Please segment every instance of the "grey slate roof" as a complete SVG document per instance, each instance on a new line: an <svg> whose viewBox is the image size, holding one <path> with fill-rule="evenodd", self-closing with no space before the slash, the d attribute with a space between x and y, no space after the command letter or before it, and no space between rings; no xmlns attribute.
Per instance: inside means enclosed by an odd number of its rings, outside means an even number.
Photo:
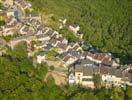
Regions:
<svg viewBox="0 0 132 100"><path fill-rule="evenodd" d="M56 39L52 38L49 40L51 44L54 44L58 41Z"/></svg>
<svg viewBox="0 0 132 100"><path fill-rule="evenodd" d="M39 55L42 56L46 55L48 53L46 51L42 51L42 53L41 51Z"/></svg>
<svg viewBox="0 0 132 100"><path fill-rule="evenodd" d="M93 76L94 72L93 71L93 67L91 66L87 67L89 66L85 66L84 68L83 66L83 76Z"/></svg>
<svg viewBox="0 0 132 100"><path fill-rule="evenodd" d="M113 61L109 61L109 58L104 58L102 62L102 64L108 66L112 66Z"/></svg>
<svg viewBox="0 0 132 100"><path fill-rule="evenodd" d="M54 47L49 43L48 43L46 47L44 48L48 50Z"/></svg>
<svg viewBox="0 0 132 100"><path fill-rule="evenodd" d="M65 52L61 54L58 56L58 57L63 60L63 59L69 54Z"/></svg>
<svg viewBox="0 0 132 100"><path fill-rule="evenodd" d="M64 50L66 50L67 47L68 46L62 43L58 43L56 47L60 48Z"/></svg>
<svg viewBox="0 0 132 100"><path fill-rule="evenodd" d="M50 37L54 32L52 29L49 29L47 33Z"/></svg>
<svg viewBox="0 0 132 100"><path fill-rule="evenodd" d="M83 73L83 76L92 76L94 74L94 70L92 66L84 66L77 64L79 65L75 65L75 72L79 72Z"/></svg>
<svg viewBox="0 0 132 100"><path fill-rule="evenodd" d="M82 65L93 65L95 64L91 61L87 59L83 59L81 60L80 60Z"/></svg>
<svg viewBox="0 0 132 100"><path fill-rule="evenodd" d="M76 28L80 25L78 25L74 23L75 24L70 25L75 28Z"/></svg>
<svg viewBox="0 0 132 100"><path fill-rule="evenodd" d="M122 77L122 71L119 69L118 69L111 67L105 66L101 66L100 69L100 73L102 74L106 74L113 75L117 77Z"/></svg>
<svg viewBox="0 0 132 100"><path fill-rule="evenodd" d="M62 60L66 62L72 57L68 55Z"/></svg>
<svg viewBox="0 0 132 100"><path fill-rule="evenodd" d="M83 71L83 67L79 65L75 65L75 72L82 72Z"/></svg>

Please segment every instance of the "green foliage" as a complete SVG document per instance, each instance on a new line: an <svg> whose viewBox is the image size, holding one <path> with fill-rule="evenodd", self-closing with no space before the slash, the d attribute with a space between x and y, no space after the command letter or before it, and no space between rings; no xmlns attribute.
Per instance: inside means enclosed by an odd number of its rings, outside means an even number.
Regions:
<svg viewBox="0 0 132 100"><path fill-rule="evenodd" d="M46 87L44 91L42 91L46 93L45 94L44 100L57 100L55 99L61 100L65 100L64 91L63 90L59 88L55 85L53 80L48 80L46 84ZM48 90L48 91L47 92L47 90Z"/></svg>
<svg viewBox="0 0 132 100"><path fill-rule="evenodd" d="M87 46L83 46L82 48L85 52L86 50L87 52L88 48Z"/></svg>
<svg viewBox="0 0 132 100"><path fill-rule="evenodd" d="M127 95L130 100L132 99L132 86L128 87L128 88L126 92Z"/></svg>
<svg viewBox="0 0 132 100"><path fill-rule="evenodd" d="M38 65L36 69L33 68L32 61L29 57L28 59L26 53L25 43L21 42L23 43L19 43L12 51L9 51L14 53L11 55L10 55L12 59L11 60L9 56L1 57L0 58L0 99L3 100L15 99L16 100L31 100L36 99L43 100L44 96L44 94L42 94L42 90L44 89L45 85L43 81L45 76L47 72L47 65L43 64L44 65ZM19 56L19 61L18 59ZM19 50L19 54L18 52ZM19 47L21 48L18 48Z"/></svg>
<svg viewBox="0 0 132 100"><path fill-rule="evenodd" d="M46 60L55 60L56 58L55 57L59 54L53 49L51 50L49 50L46 56Z"/></svg>
<svg viewBox="0 0 132 100"><path fill-rule="evenodd" d="M85 41L88 41L94 45L92 46L98 47L96 48L100 49L105 52L109 52L113 53L115 57L119 57L123 63L130 63L132 60L132 45L131 47L132 41L132 27L131 29L132 23L132 1L130 0L120 0L122 1L116 0L106 0L108 1L100 0L52 0L28 0L31 1L35 10L42 13L44 12L48 14L54 14L52 15L56 17L54 18L60 18L58 17L62 16L66 17L68 21L67 23L68 25L70 24L77 23L79 24L81 28L81 32L84 33L84 37L83 37ZM52 19L51 21L48 23L52 23ZM69 33L66 37L71 34ZM72 37L71 35L70 38Z"/></svg>
<svg viewBox="0 0 132 100"><path fill-rule="evenodd" d="M2 26L6 24L7 23L3 20L0 20L0 26Z"/></svg>
<svg viewBox="0 0 132 100"><path fill-rule="evenodd" d="M3 36L2 37L4 40L8 42L13 39L19 36L19 34L17 33L13 33L13 35Z"/></svg>
<svg viewBox="0 0 132 100"><path fill-rule="evenodd" d="M31 12L29 9L25 9L25 13L27 17L28 16L32 13Z"/></svg>
<svg viewBox="0 0 132 100"><path fill-rule="evenodd" d="M50 66L50 70L54 71L53 70L55 69L54 66Z"/></svg>
<svg viewBox="0 0 132 100"><path fill-rule="evenodd" d="M12 57L15 57L13 58L20 60L18 59L23 59L27 58L27 43L25 41L21 41L23 42L20 42L14 46L13 51L11 53Z"/></svg>
<svg viewBox="0 0 132 100"><path fill-rule="evenodd" d="M93 79L95 87L98 88L102 87L101 86L101 76L99 74L95 74L97 75L94 75Z"/></svg>
<svg viewBox="0 0 132 100"><path fill-rule="evenodd" d="M124 98L124 94L122 90L121 89L121 88L116 87L112 89L112 96L113 100L123 100Z"/></svg>
<svg viewBox="0 0 132 100"><path fill-rule="evenodd" d="M78 42L79 40L80 39L76 37L72 32L67 29L62 29L64 30L60 30L60 32L63 36L64 37L70 42Z"/></svg>
<svg viewBox="0 0 132 100"><path fill-rule="evenodd" d="M74 96L72 100L99 100L96 98L97 97L90 93L79 93L75 95L75 98Z"/></svg>
<svg viewBox="0 0 132 100"><path fill-rule="evenodd" d="M2 3L0 3L0 10L5 10L6 9Z"/></svg>
<svg viewBox="0 0 132 100"><path fill-rule="evenodd" d="M31 50L34 51L35 49L34 45L37 44L37 41L32 41L30 42L31 48Z"/></svg>

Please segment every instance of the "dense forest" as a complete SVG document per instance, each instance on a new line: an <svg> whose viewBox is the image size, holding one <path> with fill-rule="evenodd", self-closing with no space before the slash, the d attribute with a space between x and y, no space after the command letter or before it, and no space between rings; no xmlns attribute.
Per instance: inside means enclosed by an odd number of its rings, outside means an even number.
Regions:
<svg viewBox="0 0 132 100"><path fill-rule="evenodd" d="M27 1L31 1L35 10L41 12L42 15L50 15L51 13L51 18L49 21L49 26L52 26L53 28L57 27L57 22L60 16L62 16L66 17L68 21L67 25L75 23L81 26L81 30L80 30L84 35L83 39L89 42L98 49L104 52L108 52L112 53L115 57L119 57L123 63L131 63L132 61L132 8L132 0L29 0ZM64 36L71 39L73 37L74 40L77 40L70 33Z"/></svg>
<svg viewBox="0 0 132 100"><path fill-rule="evenodd" d="M37 67L34 67L32 62L32 58L28 58L27 55L27 51L26 42L20 42L15 46L13 50L12 51L9 47L6 51L2 57L0 57L0 100L82 100L108 100L124 100L125 97L127 100L131 100L132 98L132 87L129 87L126 89L125 90L120 88L114 87L111 89L103 89L105 88L93 90L89 89L85 89L80 86L74 86L70 87L66 86L56 86L54 80L52 76L48 77L47 81L45 83L44 78L45 76L48 71L48 66L45 64L37 65Z"/></svg>

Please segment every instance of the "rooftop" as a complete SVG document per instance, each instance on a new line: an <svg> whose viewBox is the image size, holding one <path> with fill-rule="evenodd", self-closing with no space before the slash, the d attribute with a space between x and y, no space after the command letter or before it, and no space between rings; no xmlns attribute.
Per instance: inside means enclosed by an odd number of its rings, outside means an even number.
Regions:
<svg viewBox="0 0 132 100"><path fill-rule="evenodd" d="M112 68L114 67L101 66L100 69L101 74L105 74L114 75L117 77L122 77L122 71L120 69Z"/></svg>
<svg viewBox="0 0 132 100"><path fill-rule="evenodd" d="M83 76L92 76L94 74L94 70L92 66L85 66L79 65L75 65L75 72L79 72L83 73Z"/></svg>

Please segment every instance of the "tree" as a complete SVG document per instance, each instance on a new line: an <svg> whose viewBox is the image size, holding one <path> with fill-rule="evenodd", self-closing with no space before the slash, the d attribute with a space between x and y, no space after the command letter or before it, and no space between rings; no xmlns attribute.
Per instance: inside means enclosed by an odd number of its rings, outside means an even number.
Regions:
<svg viewBox="0 0 132 100"><path fill-rule="evenodd" d="M12 54L12 57L19 60L22 59L27 58L27 43L25 41L21 41L23 42L20 42L14 46L13 50L11 56Z"/></svg>
<svg viewBox="0 0 132 100"><path fill-rule="evenodd" d="M45 58L47 60L55 60L56 58L55 57L59 54L53 49L51 50L49 50Z"/></svg>
<svg viewBox="0 0 132 100"><path fill-rule="evenodd" d="M95 97L92 93L88 93L86 92L84 93L78 93L71 99L74 100L98 100L96 96Z"/></svg>
<svg viewBox="0 0 132 100"><path fill-rule="evenodd" d="M25 99L30 100L36 99L43 100L43 96L45 95L40 92L44 89L45 85L43 81L45 74L46 76L47 70L47 65L38 65L36 69L35 70L32 64L32 59L27 57L26 53L27 53L25 49L24 50L24 45L19 44L18 47L16 48L11 51L12 52L16 55L14 56L13 54L9 56L13 57L11 58L13 59L9 59L8 56L0 57L0 98L1 100L6 99L6 100L10 99L25 100ZM18 54L18 50L20 50L22 54ZM19 61L16 61L16 58L17 60L20 55ZM19 47L23 50L21 50L18 48ZM17 55L16 53L17 51Z"/></svg>
<svg viewBox="0 0 132 100"><path fill-rule="evenodd" d="M55 69L54 66L50 66L50 70L53 71Z"/></svg>
<svg viewBox="0 0 132 100"><path fill-rule="evenodd" d="M109 89L102 88L99 90L100 89L96 90L95 91L95 95L97 96L98 100L110 100L111 98L110 99L111 95L108 90Z"/></svg>
<svg viewBox="0 0 132 100"><path fill-rule="evenodd" d="M117 87L114 87L112 90L112 99L115 100L124 100L124 93L121 88Z"/></svg>
<svg viewBox="0 0 132 100"><path fill-rule="evenodd" d="M131 100L132 98L132 86L129 86L127 89L126 93L129 99Z"/></svg>
<svg viewBox="0 0 132 100"><path fill-rule="evenodd" d="M102 81L100 74L95 74L93 77L94 84L96 88L101 88L101 79Z"/></svg>

